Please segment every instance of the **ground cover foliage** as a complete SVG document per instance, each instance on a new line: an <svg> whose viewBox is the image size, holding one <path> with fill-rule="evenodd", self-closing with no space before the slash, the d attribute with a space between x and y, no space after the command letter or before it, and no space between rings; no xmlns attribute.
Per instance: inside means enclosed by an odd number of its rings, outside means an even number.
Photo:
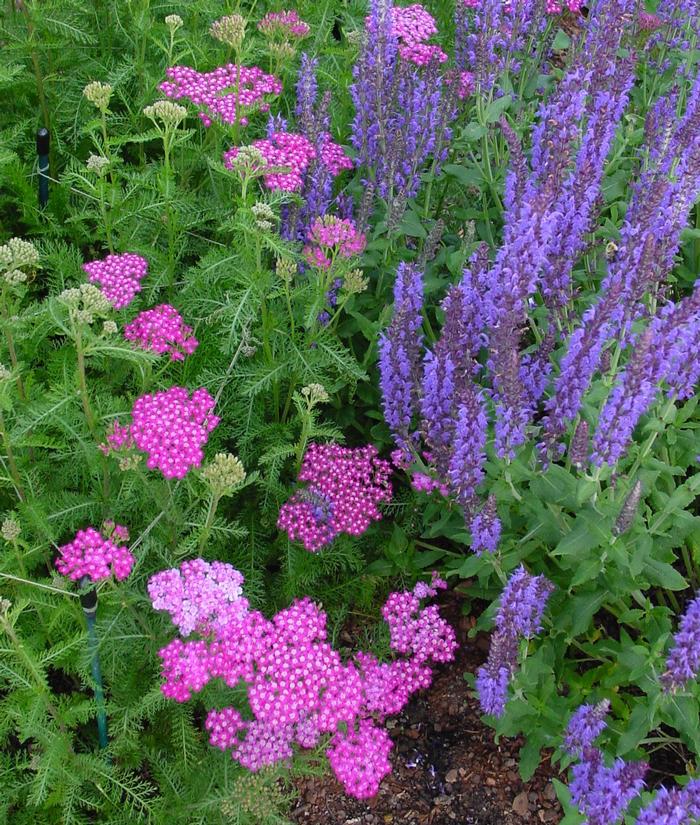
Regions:
<svg viewBox="0 0 700 825"><path fill-rule="evenodd" d="M556 786L569 823L693 823L700 817L698 686L700 655L697 380L700 368L700 95L697 2L434 0L404 9L388 0L301 2L292 16L276 2L16 1L0 11L0 536L0 819L13 823L284 823L294 775L332 769L350 793L367 797L389 769L383 725L454 651L451 632L428 601L448 583L481 618L473 631L493 630L490 659L474 680L485 718L499 736L525 735L520 774L530 777L545 753L572 781ZM48 205L39 207L35 133L50 128ZM346 622L363 630L350 649L339 635ZM80 603L97 592L95 631Z"/></svg>

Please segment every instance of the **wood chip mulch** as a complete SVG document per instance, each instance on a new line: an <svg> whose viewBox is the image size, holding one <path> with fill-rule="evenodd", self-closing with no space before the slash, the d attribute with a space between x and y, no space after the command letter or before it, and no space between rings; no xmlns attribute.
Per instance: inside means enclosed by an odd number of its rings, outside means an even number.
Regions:
<svg viewBox="0 0 700 825"><path fill-rule="evenodd" d="M467 640L467 632L475 619L461 616L454 602L443 611L457 629L460 648L456 661L436 671L433 687L415 697L402 714L388 721L387 726L394 743L391 759L393 771L383 782L377 796L365 803L349 798L331 775L297 780L298 799L291 819L300 825L468 825L534 825L560 822L563 814L550 779L555 774L546 755L530 782L523 783L518 774L518 752L523 739L494 741L493 731L482 723L478 703L463 675L467 671L474 672L485 659L488 648L488 636Z"/></svg>

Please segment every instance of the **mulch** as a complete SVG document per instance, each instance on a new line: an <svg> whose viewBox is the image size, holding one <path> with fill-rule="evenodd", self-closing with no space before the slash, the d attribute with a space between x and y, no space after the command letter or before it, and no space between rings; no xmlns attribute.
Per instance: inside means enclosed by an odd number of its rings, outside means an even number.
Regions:
<svg viewBox="0 0 700 825"><path fill-rule="evenodd" d="M484 633L470 640L466 633L474 623L473 617L459 616L459 607L452 602L443 611L457 630L460 647L456 661L437 670L432 687L415 697L400 715L387 721L387 727L394 742L391 759L393 771L383 782L376 797L364 803L347 796L333 776L297 779L298 798L291 819L300 825L470 825L522 825L560 822L563 814L550 779L556 774L546 756L531 781L523 782L518 775L518 752L523 743L522 739L501 740L499 744L494 743L493 731L482 723L478 703L463 675L467 671L474 672L485 659L488 649L488 638Z"/></svg>

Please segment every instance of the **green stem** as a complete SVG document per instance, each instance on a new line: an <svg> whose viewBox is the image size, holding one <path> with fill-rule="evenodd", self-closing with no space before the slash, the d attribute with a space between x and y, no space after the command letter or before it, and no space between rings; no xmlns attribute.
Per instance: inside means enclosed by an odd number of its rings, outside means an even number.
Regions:
<svg viewBox="0 0 700 825"><path fill-rule="evenodd" d="M218 506L221 496L212 493L205 522L199 542L199 554L203 552L205 544L209 537Z"/></svg>
<svg viewBox="0 0 700 825"><path fill-rule="evenodd" d="M18 497L21 501L25 501L26 497L10 440L6 427L2 411L0 408L0 434L5 452L7 456L9 469Z"/></svg>
<svg viewBox="0 0 700 825"><path fill-rule="evenodd" d="M82 343L82 335L80 325L75 325L75 342L77 358L77 366L78 378L81 400L83 409L90 432L94 439L98 441L98 437L96 425L96 420L90 402L87 386L84 349Z"/></svg>
<svg viewBox="0 0 700 825"><path fill-rule="evenodd" d="M17 373L17 388L19 397L24 403L27 399L23 383L18 370L18 359L13 336L10 327L11 321L9 311L7 306L5 293L3 292L2 300L0 303L0 311L2 315L4 332L12 367Z"/></svg>

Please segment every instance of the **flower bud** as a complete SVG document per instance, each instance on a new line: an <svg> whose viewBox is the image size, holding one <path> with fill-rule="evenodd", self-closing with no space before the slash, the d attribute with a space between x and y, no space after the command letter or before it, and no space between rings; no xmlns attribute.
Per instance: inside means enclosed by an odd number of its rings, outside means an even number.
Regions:
<svg viewBox="0 0 700 825"><path fill-rule="evenodd" d="M213 460L202 472L202 476L209 485L214 495L219 496L230 495L236 488L242 484L246 477L245 469L237 457L228 453L217 453Z"/></svg>
<svg viewBox="0 0 700 825"><path fill-rule="evenodd" d="M246 20L241 15L235 14L220 18L212 24L209 31L212 37L227 45L231 46L235 51L239 51L245 38Z"/></svg>
<svg viewBox="0 0 700 825"><path fill-rule="evenodd" d="M113 89L110 84L104 84L99 81L93 81L86 85L83 91L83 95L98 109L105 114L108 109Z"/></svg>

